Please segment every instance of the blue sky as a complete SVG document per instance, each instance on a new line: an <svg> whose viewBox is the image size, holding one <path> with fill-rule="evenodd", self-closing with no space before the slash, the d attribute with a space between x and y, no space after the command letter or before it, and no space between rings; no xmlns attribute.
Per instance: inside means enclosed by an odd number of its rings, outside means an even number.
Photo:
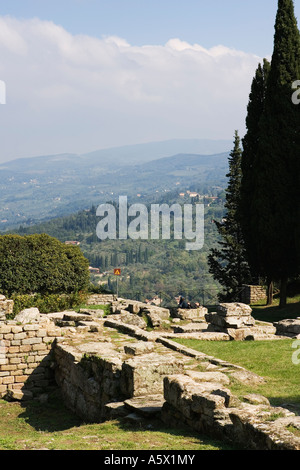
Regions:
<svg viewBox="0 0 300 470"><path fill-rule="evenodd" d="M74 34L88 34L98 37L114 35L121 36L133 45L156 44L164 44L171 38L176 37L191 43L200 43L207 48L220 44L250 52L263 56L271 53L273 41L274 23L277 5L275 0L201 0L50 0L0 0L0 15L8 14L20 18L28 18L37 17L44 20L49 20L61 25L70 32ZM295 5L296 16L300 16L300 1L296 0Z"/></svg>
<svg viewBox="0 0 300 470"><path fill-rule="evenodd" d="M199 139L232 140L236 128L242 136L245 131L245 119L251 83L256 67L263 57L270 57L272 53L277 2L273 0L184 0L0 0L0 79L7 85L6 105L0 105L1 161L30 156L64 153L83 153L103 148L173 139ZM300 17L300 0L295 0L295 16Z"/></svg>

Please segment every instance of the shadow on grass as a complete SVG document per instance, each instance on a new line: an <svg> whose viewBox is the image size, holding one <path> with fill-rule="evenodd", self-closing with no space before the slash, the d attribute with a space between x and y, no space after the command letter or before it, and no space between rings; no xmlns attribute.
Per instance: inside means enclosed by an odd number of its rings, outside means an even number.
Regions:
<svg viewBox="0 0 300 470"><path fill-rule="evenodd" d="M130 423L125 419L120 419L118 423L118 427L125 431L138 432L156 432L168 435L174 438L185 438L195 442L199 440L199 446L203 447L212 448L212 447L218 450L241 450L241 447L236 445L233 443L227 443L212 436L205 435L192 430L190 427L182 423L173 427L170 427L158 419L152 420L144 418L139 425Z"/></svg>
<svg viewBox="0 0 300 470"><path fill-rule="evenodd" d="M18 416L21 418L37 431L56 432L67 430L73 427L79 426L82 424L82 420L77 416L65 407L59 389L55 389L49 396L47 403L42 403L37 400L24 401L21 404L24 411Z"/></svg>
<svg viewBox="0 0 300 470"><path fill-rule="evenodd" d="M271 306L267 306L264 304L257 304L252 306L252 315L256 320L261 321L269 322L271 323L280 321L286 319L295 319L300 317L300 302L292 302L287 304L285 308L280 308L279 305L275 304Z"/></svg>
<svg viewBox="0 0 300 470"><path fill-rule="evenodd" d="M41 403L37 401L31 401L22 403L23 412L18 416L38 432L55 433L69 430L74 433L73 440L80 439L81 428L85 426L99 426L99 436L103 433L104 437L107 428L114 427L114 441L118 443L118 433L120 433L120 442L124 440L124 433L147 433L149 438L149 434L156 433L155 440L161 439L162 446L166 440L174 439L174 449L179 448L182 442L186 442L191 443L192 448L197 447L212 450L240 450L239 447L225 443L209 436L204 436L191 429L183 424L179 426L169 427L157 418L155 419L143 419L138 423L129 421L125 418L117 418L110 422L100 423L87 423L78 417L64 406L59 390L55 390L51 395L46 403ZM89 431L83 430L84 434ZM162 435L157 437L157 433Z"/></svg>

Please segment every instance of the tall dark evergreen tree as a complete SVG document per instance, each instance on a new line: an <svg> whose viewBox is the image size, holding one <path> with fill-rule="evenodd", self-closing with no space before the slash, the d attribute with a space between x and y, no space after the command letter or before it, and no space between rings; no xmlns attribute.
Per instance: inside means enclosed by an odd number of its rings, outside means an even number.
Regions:
<svg viewBox="0 0 300 470"><path fill-rule="evenodd" d="M266 93L267 81L270 70L270 63L265 58L263 64L259 64L252 82L247 111L246 124L247 131L242 141L243 145L242 160L241 162L242 176L240 192L241 196L239 211L240 219L246 251L246 256L255 282L258 282L258 278L263 275L260 259L257 255L257 249L250 228L251 212L258 210L252 203L253 195L253 191L255 184L255 168L258 150L260 131L260 121L264 107ZM268 289L268 304L272 303L273 279L267 279Z"/></svg>
<svg viewBox="0 0 300 470"><path fill-rule="evenodd" d="M237 131L235 132L234 147L229 158L229 162L228 185L226 191L226 201L225 205L226 211L226 217L223 222L215 222L221 239L219 242L220 248L212 249L208 257L208 261L210 272L213 276L224 288L224 293L219 296L220 300L225 301L240 301L241 285L249 283L251 278L248 264L245 257L245 250L241 227L238 215L238 210L240 202L241 168L241 162L242 152L240 144L240 138Z"/></svg>
<svg viewBox="0 0 300 470"><path fill-rule="evenodd" d="M294 12L294 5L292 0L279 0L275 27L274 46L270 71L268 76L264 107L260 122L258 149L251 179L253 185L253 197L250 224L250 231L256 251L256 259L259 259L262 273L268 277L281 282L281 306L286 305L286 289L288 278L296 274L299 268L299 260L297 254L297 229L300 199L299 181L300 137L300 107L293 104L292 99L292 83L300 77L300 36Z"/></svg>

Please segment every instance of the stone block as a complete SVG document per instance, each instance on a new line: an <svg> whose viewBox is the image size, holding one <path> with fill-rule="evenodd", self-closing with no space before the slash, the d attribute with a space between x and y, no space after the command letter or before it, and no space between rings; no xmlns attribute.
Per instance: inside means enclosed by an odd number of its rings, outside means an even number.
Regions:
<svg viewBox="0 0 300 470"><path fill-rule="evenodd" d="M186 372L187 375L196 382L205 383L217 383L225 385L229 385L230 383L230 378L225 374L221 372L201 372L199 371L191 370Z"/></svg>
<svg viewBox="0 0 300 470"><path fill-rule="evenodd" d="M31 400L33 397L33 393L27 390L26 391L16 390L15 389L7 392L6 397L7 400L16 401L22 401Z"/></svg>
<svg viewBox="0 0 300 470"><path fill-rule="evenodd" d="M135 326L141 329L145 329L147 328L147 324L144 319L137 315L138 314L133 314L126 311L122 311L122 313L115 315L110 315L108 316L108 320L113 320L129 325Z"/></svg>
<svg viewBox="0 0 300 470"><path fill-rule="evenodd" d="M13 300L5 299L7 298L3 295L1 295L0 298L0 320L4 321L6 320L6 316L12 314L13 312L14 302Z"/></svg>
<svg viewBox="0 0 300 470"><path fill-rule="evenodd" d="M175 334L176 333L189 333L202 332L207 330L207 323L191 323L187 325L177 325L172 327Z"/></svg>
<svg viewBox="0 0 300 470"><path fill-rule="evenodd" d="M177 309L177 311L176 316L182 320L184 320L205 319L205 315L208 313L208 309L204 307L200 307L196 309Z"/></svg>
<svg viewBox="0 0 300 470"><path fill-rule="evenodd" d="M168 320L170 317L170 310L165 308L154 306L149 305L141 311L145 312L143 313L149 314L153 314L157 316L162 320Z"/></svg>
<svg viewBox="0 0 300 470"><path fill-rule="evenodd" d="M252 310L250 306L246 304L240 303L221 303L217 308L217 312L220 316L227 317L233 316L234 317L240 317L247 316L245 317L251 316L252 312Z"/></svg>
<svg viewBox="0 0 300 470"><path fill-rule="evenodd" d="M148 342L140 342L136 343L130 344L124 346L124 350L125 354L133 355L134 356L138 356L153 352L155 347L154 343Z"/></svg>
<svg viewBox="0 0 300 470"><path fill-rule="evenodd" d="M300 318L295 318L297 319L287 319L277 322L274 323L274 327L276 328L276 335L280 335L290 337L295 337L300 334Z"/></svg>
<svg viewBox="0 0 300 470"><path fill-rule="evenodd" d="M162 325L163 321L161 317L154 312L149 311L145 312L145 313L150 323L153 328L158 328Z"/></svg>
<svg viewBox="0 0 300 470"><path fill-rule="evenodd" d="M15 317L15 321L24 324L39 321L40 319L40 313L38 308L36 308L32 307L32 308L25 309L18 313Z"/></svg>
<svg viewBox="0 0 300 470"><path fill-rule="evenodd" d="M183 372L184 366L180 360L168 353L164 355L155 353L150 353L145 355L132 358L125 361L122 367L122 371L121 390L127 397L163 394L163 381L165 376L181 373Z"/></svg>

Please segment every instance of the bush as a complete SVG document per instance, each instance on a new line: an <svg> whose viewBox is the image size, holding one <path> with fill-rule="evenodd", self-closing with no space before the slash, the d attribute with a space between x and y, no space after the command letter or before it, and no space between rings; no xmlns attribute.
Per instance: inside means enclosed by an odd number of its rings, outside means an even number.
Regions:
<svg viewBox="0 0 300 470"><path fill-rule="evenodd" d="M56 294L44 295L39 294L31 295L13 295L11 299L15 301L14 302L13 318L21 311L24 309L34 307L38 308L40 312L45 314L53 312L58 312L70 309L74 309L85 302L87 294L82 292L66 295L60 295Z"/></svg>
<svg viewBox="0 0 300 470"><path fill-rule="evenodd" d="M83 290L88 289L89 279L88 261L83 255L79 247L66 245L52 237L45 234L39 235L31 235L22 237L17 235L5 235L0 237L0 292L10 297L14 294L28 294L37 293L45 295L54 294L69 294Z"/></svg>
<svg viewBox="0 0 300 470"><path fill-rule="evenodd" d="M88 288L89 293L94 294L112 294L112 291L111 291L107 289L102 286L97 286L94 284L92 282L89 286L89 290Z"/></svg>

